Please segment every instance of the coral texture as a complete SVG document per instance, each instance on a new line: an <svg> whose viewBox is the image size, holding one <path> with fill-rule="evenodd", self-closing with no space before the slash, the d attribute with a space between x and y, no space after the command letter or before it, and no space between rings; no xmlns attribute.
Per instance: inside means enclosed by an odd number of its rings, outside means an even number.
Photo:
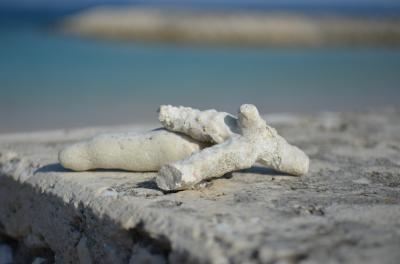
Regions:
<svg viewBox="0 0 400 264"><path fill-rule="evenodd" d="M108 134L97 136L89 140L78 143L67 147L59 153L59 160L63 167L77 171L82 171L94 169L120 169L132 171L158 171L164 165L187 157L193 153L201 149L202 144L195 141L184 135L172 132L162 129L158 129L142 134L130 133Z"/></svg>
<svg viewBox="0 0 400 264"><path fill-rule="evenodd" d="M160 120L167 128L184 133L194 138L218 142L226 138L230 138L224 142L200 151L185 159L162 167L156 179L157 185L163 190L176 190L188 188L206 179L222 176L226 173L241 169L249 168L257 162L282 172L300 176L308 172L309 158L305 153L296 147L289 144L285 139L278 135L275 129L269 126L260 116L255 105L245 104L240 107L236 127L234 126L235 122L220 122L228 117L233 118L225 113L219 113L213 110L203 112L182 107L176 108L169 106L161 106L160 111ZM240 132L235 134L232 130Z"/></svg>

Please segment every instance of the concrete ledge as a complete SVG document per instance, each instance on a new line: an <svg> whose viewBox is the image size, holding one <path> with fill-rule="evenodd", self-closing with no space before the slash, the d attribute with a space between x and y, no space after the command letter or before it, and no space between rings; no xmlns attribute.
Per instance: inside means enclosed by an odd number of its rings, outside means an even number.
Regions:
<svg viewBox="0 0 400 264"><path fill-rule="evenodd" d="M153 182L154 173L133 173L118 171L71 172L63 169L57 162L57 151L71 140L87 137L102 130L75 131L73 139L62 132L46 133L36 137L0 136L0 245L9 245L13 250L16 263L30 263L40 260L59 263L304 263L397 263L400 255L400 112L393 110L352 114L325 114L311 117L283 116L267 117L289 141L302 147L311 157L311 172L306 176L301 178L284 175L258 167L228 175L224 178L207 182L197 189L173 193L162 193ZM144 129L132 127L137 131Z"/></svg>

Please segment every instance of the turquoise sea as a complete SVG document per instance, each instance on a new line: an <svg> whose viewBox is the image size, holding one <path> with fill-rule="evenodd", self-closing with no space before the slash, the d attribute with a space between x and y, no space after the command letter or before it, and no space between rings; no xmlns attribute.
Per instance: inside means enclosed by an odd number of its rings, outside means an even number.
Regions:
<svg viewBox="0 0 400 264"><path fill-rule="evenodd" d="M290 112L346 111L377 107L398 106L400 101L400 49L377 47L356 48L352 47L322 48L314 49L304 48L240 47L212 46L195 46L149 43L128 43L106 42L63 35L49 28L27 26L9 27L4 23L0 28L0 133L74 127L83 126L125 124L141 122L157 122L156 110L160 104L186 105L203 109L210 108L233 112L243 103L255 103L263 113Z"/></svg>

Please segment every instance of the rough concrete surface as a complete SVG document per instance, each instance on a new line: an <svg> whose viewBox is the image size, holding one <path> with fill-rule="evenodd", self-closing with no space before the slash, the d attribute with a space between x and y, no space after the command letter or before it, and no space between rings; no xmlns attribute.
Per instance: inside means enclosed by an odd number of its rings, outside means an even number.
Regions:
<svg viewBox="0 0 400 264"><path fill-rule="evenodd" d="M399 263L400 257L400 110L388 110L338 114L328 113L312 116L275 115L265 117L268 123L276 127L280 134L305 151L311 157L309 174L302 177L292 177L259 167L255 167L204 183L192 190L164 193L153 182L156 173L134 173L109 170L74 172L63 169L57 162L57 153L65 145L97 134L105 129L76 130L0 136L0 244L5 248L12 248L15 262L26 263L185 263ZM131 127L132 131L142 132L149 128Z"/></svg>

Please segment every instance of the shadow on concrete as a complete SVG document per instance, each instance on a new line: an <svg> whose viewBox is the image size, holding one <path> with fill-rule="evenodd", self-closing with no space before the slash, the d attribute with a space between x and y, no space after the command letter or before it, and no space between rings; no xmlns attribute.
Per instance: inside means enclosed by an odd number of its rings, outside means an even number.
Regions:
<svg viewBox="0 0 400 264"><path fill-rule="evenodd" d="M281 176L291 176L291 175L281 172L277 171L273 169L260 166L254 166L250 168L238 171L241 173L250 174L257 174L274 177Z"/></svg>
<svg viewBox="0 0 400 264"><path fill-rule="evenodd" d="M138 188L150 189L155 190L162 191L157 185L154 179L150 180L148 180L141 182L137 183L136 186Z"/></svg>
<svg viewBox="0 0 400 264"><path fill-rule="evenodd" d="M36 170L35 173L44 172L42 173L55 172L78 172L80 171L75 171L68 169L64 168L60 163L53 163L41 167ZM118 169L92 169L94 170L89 170L87 171L98 172L132 172Z"/></svg>
<svg viewBox="0 0 400 264"><path fill-rule="evenodd" d="M38 173L43 172L41 173L56 172L72 172L72 171L63 167L62 167L60 163L53 163L51 164L50 164L43 166L39 168L34 172L35 174Z"/></svg>

